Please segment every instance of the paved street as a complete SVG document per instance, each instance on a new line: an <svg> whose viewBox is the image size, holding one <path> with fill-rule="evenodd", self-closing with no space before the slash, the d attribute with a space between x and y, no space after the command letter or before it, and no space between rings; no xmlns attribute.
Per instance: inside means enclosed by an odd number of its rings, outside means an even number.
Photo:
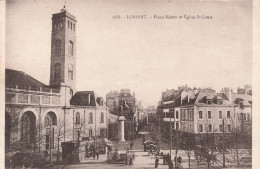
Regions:
<svg viewBox="0 0 260 169"><path fill-rule="evenodd" d="M134 165L132 166L127 166L123 164L110 164L106 162L106 155L101 155L100 159L98 160L89 159L84 163L75 165L63 166L56 166L52 168L54 169L72 169L76 168L79 169L83 168L92 169L96 169L100 168L107 169L111 169L115 168L119 169L132 168L143 169L147 169L154 168L154 156L149 156L148 153L142 152L136 152L136 156L134 161ZM191 167L191 168L195 169L200 168L200 169L204 169L208 168L206 166L202 166L198 167L197 165L193 163ZM168 166L162 164L162 160L160 160L160 165L159 163L158 169L168 169ZM182 163L186 163L182 166L186 169L188 168L188 162L185 158ZM220 169L223 167L210 167L213 169ZM183 155L184 152L180 151L180 155ZM242 169L250 169L248 168L239 168ZM237 168L233 168L231 169L235 169Z"/></svg>
<svg viewBox="0 0 260 169"><path fill-rule="evenodd" d="M107 169L105 168L111 169L116 168L120 169L131 168L146 169L151 168L155 168L155 159L154 155L149 155L148 152L143 152L143 139L142 137L138 137L133 141L134 143L132 150L135 151L134 165L132 166L128 166L124 164L111 164L107 163L107 156L105 155L100 155L100 159L99 160L95 160L91 158L86 159L83 163L74 165L62 166L56 166L52 168L54 169L61 169L86 168L90 169L99 168ZM189 162L188 157L185 151L183 150L179 150L177 156L181 156L182 158L182 165L184 169L188 169L189 167L188 160ZM195 160L194 155L192 152L191 157L191 168L194 169L200 168L201 169L207 169L207 168L206 164L198 166L197 163L196 158ZM169 150L169 146L167 142L160 142L161 152L165 153L165 154L170 152ZM163 161L164 160L160 159L158 169L168 169L168 165L163 165ZM211 166L212 169L218 169L222 168L222 164L218 163L219 164L215 164L215 167ZM222 154L218 153L216 153L218 161L222 161ZM172 159L174 159L175 154L175 150L172 150ZM226 166L229 166L230 169L230 163L226 159ZM230 154L225 156L228 160ZM246 151L244 150L243 154L246 154ZM241 168L244 169L250 169L248 168ZM233 168L231 169L235 169L237 168Z"/></svg>

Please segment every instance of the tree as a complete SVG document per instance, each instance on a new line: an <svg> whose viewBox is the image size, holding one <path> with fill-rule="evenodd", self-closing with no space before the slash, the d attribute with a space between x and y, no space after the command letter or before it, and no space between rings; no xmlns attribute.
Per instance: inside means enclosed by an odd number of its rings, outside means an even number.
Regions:
<svg viewBox="0 0 260 169"><path fill-rule="evenodd" d="M159 125L151 124L149 126L149 134L152 140L157 144L158 148L160 147L160 142L162 138L161 130Z"/></svg>
<svg viewBox="0 0 260 169"><path fill-rule="evenodd" d="M195 138L193 134L191 133L184 133L182 139L183 140L182 145L182 149L184 149L188 157L189 161L189 169L190 169L190 164L191 152L194 150L195 146Z"/></svg>
<svg viewBox="0 0 260 169"><path fill-rule="evenodd" d="M6 134L5 136L7 141L6 143L5 150L6 160L17 157L12 155L14 153L21 156L21 160L13 159L13 165L21 165L22 162L29 166L39 166L43 165L46 161L43 156L41 150L42 144L44 140L44 136L42 133L44 132L45 126L40 123L40 121L36 122L36 116L29 112L22 113L20 107L12 106L6 106L5 118L6 124Z"/></svg>
<svg viewBox="0 0 260 169"><path fill-rule="evenodd" d="M250 156L251 158L252 140L252 126L251 121L245 121L242 117L241 120L238 122L236 124L232 118L231 121L232 129L225 138L225 142L230 146L228 147L229 153L229 157L231 157L235 162L237 167L240 167L240 161L243 155L244 156L245 154L246 153L240 150L244 148L248 149L249 158Z"/></svg>
<svg viewBox="0 0 260 169"><path fill-rule="evenodd" d="M65 132L66 132L67 135L71 135L71 131L67 129L68 130L64 131L64 126L67 126L68 125L68 121L65 122L60 119L59 119L57 123L57 125L54 130L54 138L57 143L57 154L56 159L57 157L57 162L59 162L60 146L61 141L64 136Z"/></svg>
<svg viewBox="0 0 260 169"><path fill-rule="evenodd" d="M177 166L177 161L178 151L182 144L183 144L183 139L182 141L183 136L183 132L179 130L175 130L171 131L173 132L172 136L172 140L173 148L175 148L175 158L176 156L175 161L175 169Z"/></svg>

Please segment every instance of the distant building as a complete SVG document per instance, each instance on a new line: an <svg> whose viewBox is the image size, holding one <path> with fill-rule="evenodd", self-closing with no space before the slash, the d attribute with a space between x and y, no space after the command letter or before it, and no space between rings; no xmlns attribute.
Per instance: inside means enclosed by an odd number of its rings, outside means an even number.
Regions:
<svg viewBox="0 0 260 169"><path fill-rule="evenodd" d="M132 94L130 93L130 89L121 89L120 92L114 91L110 91L106 96L106 104L109 109L109 113L111 114L118 115L116 116L121 115L125 116L126 120L125 121L125 139L128 140L133 139L134 137L134 135L137 130L138 121L137 116L137 110L135 94L134 93ZM114 122L113 124L109 124L112 125L116 125ZM108 128L112 128L114 127L110 127ZM116 132L118 131L114 131L112 132ZM116 134L111 134L114 135Z"/></svg>

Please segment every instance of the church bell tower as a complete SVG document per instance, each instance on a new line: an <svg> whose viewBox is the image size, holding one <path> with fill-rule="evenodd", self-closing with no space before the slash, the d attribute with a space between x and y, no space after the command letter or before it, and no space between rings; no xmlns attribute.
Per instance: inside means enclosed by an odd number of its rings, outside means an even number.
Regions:
<svg viewBox="0 0 260 169"><path fill-rule="evenodd" d="M72 96L76 89L76 22L77 24L76 18L67 11L65 7L58 13L52 15L52 25L51 48L51 55L50 86L53 88L59 88L63 87L67 88Z"/></svg>

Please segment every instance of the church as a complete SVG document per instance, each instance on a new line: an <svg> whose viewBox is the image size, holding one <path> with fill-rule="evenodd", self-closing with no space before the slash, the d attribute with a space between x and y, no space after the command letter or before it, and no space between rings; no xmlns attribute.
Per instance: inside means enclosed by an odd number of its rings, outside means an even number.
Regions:
<svg viewBox="0 0 260 169"><path fill-rule="evenodd" d="M77 22L76 17L69 13L64 7L60 12L52 15L51 53L50 66L50 79L49 86L21 71L6 69L5 100L5 145L6 153L22 150L29 150L54 153L58 151L61 152L61 142L78 142L82 140L93 141L97 141L107 137L108 109L105 104L102 97L98 97L94 91L76 91L76 36Z"/></svg>

